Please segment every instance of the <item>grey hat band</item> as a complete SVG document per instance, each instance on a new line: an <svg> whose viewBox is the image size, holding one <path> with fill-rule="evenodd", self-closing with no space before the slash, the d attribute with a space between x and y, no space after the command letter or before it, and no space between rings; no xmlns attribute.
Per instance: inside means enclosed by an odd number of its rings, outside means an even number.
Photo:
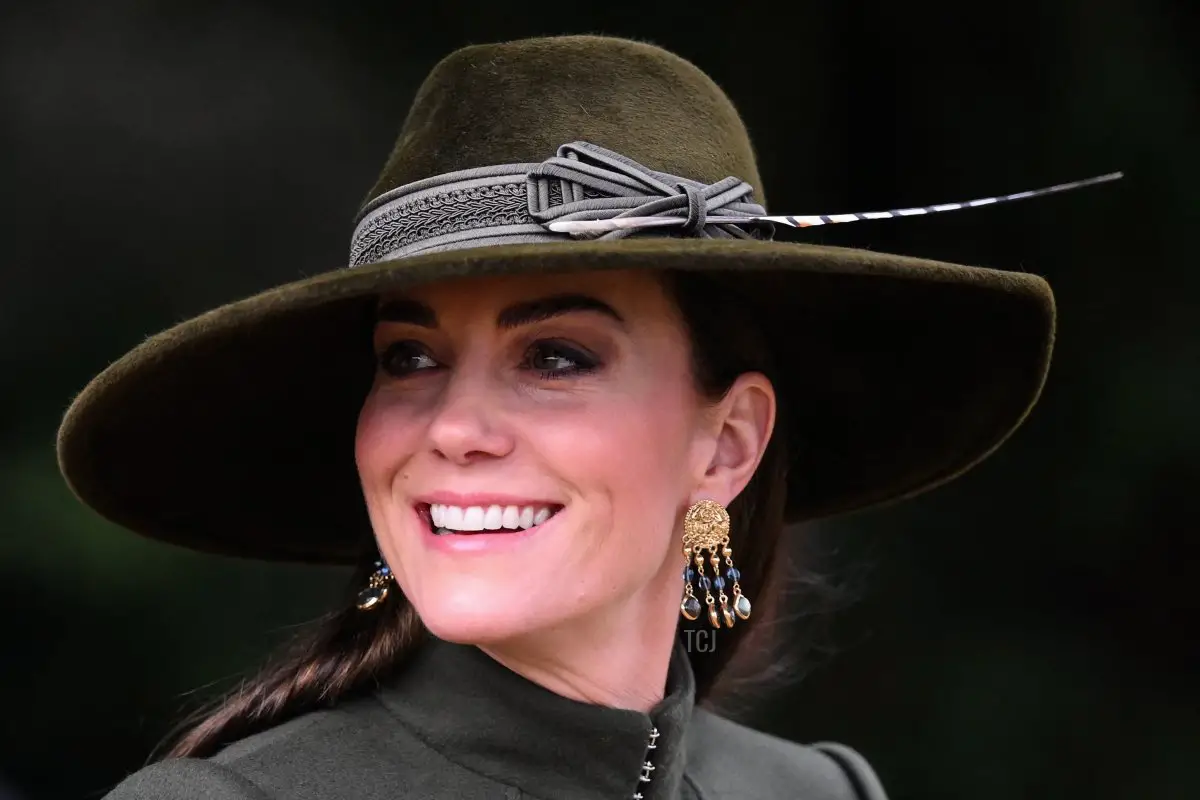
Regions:
<svg viewBox="0 0 1200 800"><path fill-rule="evenodd" d="M652 170L616 153L582 141L560 146L556 156L539 163L481 167L441 175L393 189L371 201L358 216L350 248L350 266L446 250L502 244L565 241L576 237L547 229L550 222L628 217L678 217L683 222L657 231L622 229L588 237L609 240L634 235L668 235L707 238L771 238L772 227L757 222L750 231L729 222L709 223L708 217L762 217L766 209L752 202L753 187L734 176L709 184Z"/></svg>

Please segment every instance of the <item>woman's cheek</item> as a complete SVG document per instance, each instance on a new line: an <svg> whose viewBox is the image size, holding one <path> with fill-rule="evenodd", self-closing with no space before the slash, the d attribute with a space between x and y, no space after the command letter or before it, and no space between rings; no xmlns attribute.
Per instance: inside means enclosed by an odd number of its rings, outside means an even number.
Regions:
<svg viewBox="0 0 1200 800"><path fill-rule="evenodd" d="M419 433L419 421L403 393L377 388L366 401L360 414L356 434L356 457L361 476L366 484L377 484L381 481L388 482L388 474L415 452L416 440Z"/></svg>

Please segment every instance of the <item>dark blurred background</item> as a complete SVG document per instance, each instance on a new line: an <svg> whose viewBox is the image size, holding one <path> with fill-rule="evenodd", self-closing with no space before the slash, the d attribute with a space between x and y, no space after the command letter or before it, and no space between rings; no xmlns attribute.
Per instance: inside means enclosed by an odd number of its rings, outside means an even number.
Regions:
<svg viewBox="0 0 1200 800"><path fill-rule="evenodd" d="M4 615L0 799L96 797L140 764L180 711L257 662L269 648L329 606L347 578L342 572L205 558L125 534L85 511L65 489L54 466L54 428L71 397L92 375L147 335L224 301L345 263L352 215L381 167L419 80L440 56L463 44L542 34L594 32L633 36L669 47L705 68L740 106L755 140L773 213L834 213L963 200L1125 170L1124 182L1049 198L931 217L783 232L780 236L1042 273L1055 286L1062 319L1055 363L1042 404L1010 444L969 476L918 500L797 531L797 541L816 536L846 575L866 576L859 603L835 618L836 654L747 720L794 740L841 739L868 755L895 799L1200 798L1200 660L1195 631L1200 443L1200 332L1193 238L1200 227L1200 108L1196 5L1163 0L1065 1L1038 4L652 3L122 3L42 0L0 10L3 205L0 268L0 599Z"/></svg>

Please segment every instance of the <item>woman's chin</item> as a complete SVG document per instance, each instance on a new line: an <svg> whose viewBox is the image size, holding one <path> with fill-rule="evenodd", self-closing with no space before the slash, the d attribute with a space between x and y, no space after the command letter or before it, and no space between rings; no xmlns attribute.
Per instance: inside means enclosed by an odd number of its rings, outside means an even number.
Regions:
<svg viewBox="0 0 1200 800"><path fill-rule="evenodd" d="M480 615L452 615L440 616L435 614L430 617L421 617L425 627L438 639L459 644L486 645L507 641L532 633L535 629L527 619L517 619L509 615L484 614Z"/></svg>
<svg viewBox="0 0 1200 800"><path fill-rule="evenodd" d="M453 597L441 596L427 602L418 601L414 603L425 627L437 638L461 644L488 644L524 636L542 628L553 626L558 621L530 606L529 597L509 599L497 592L463 593Z"/></svg>

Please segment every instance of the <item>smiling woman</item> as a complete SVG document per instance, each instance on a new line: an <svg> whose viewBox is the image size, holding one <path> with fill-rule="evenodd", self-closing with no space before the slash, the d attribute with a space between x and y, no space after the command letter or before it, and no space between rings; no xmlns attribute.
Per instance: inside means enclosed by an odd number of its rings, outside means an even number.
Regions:
<svg viewBox="0 0 1200 800"><path fill-rule="evenodd" d="M1047 370L1054 323L1053 297L1041 279L877 253L771 242L771 230L748 218L764 215L749 138L729 99L696 66L651 45L600 37L560 37L464 48L440 62L420 89L397 145L356 224L349 265L215 310L149 339L94 380L69 409L58 438L61 470L81 500L130 530L207 552L357 566L347 602L251 681L183 725L160 760L125 779L110 798L583 798L879 800L885 795L868 762L843 744L793 744L731 722L705 707L732 665L762 653L782 600L775 567L783 526L910 496L952 479L996 449L1035 403ZM669 217L671 223L577 239L550 226L555 221ZM685 647L697 629L720 635L720 646Z"/></svg>
<svg viewBox="0 0 1200 800"><path fill-rule="evenodd" d="M429 630L440 638L475 643L520 673L561 660L563 652L586 656L567 677L545 676L555 691L576 699L618 705L660 694L679 612L679 499L733 501L752 475L770 438L776 401L765 375L720 363L721 371L740 373L714 404L698 389L692 372L687 327L661 278L648 270L567 275L490 277L413 289L402 303L385 300L374 337L381 367L359 417L356 457L373 529L387 563ZM620 636L620 631L639 631L657 646ZM562 576L531 584L513 576ZM506 512L515 531L501 530Z"/></svg>

